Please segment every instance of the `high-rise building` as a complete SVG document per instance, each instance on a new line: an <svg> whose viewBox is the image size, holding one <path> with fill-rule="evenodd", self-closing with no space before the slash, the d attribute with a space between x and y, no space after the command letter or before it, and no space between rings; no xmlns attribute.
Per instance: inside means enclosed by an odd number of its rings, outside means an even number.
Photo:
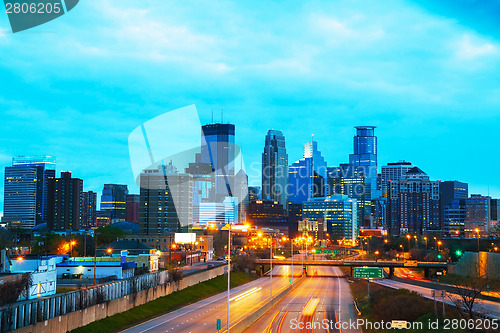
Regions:
<svg viewBox="0 0 500 333"><path fill-rule="evenodd" d="M378 198L380 193L376 190L373 190L372 186L376 186L376 179L374 183L372 178L368 177L366 173L367 168L363 166L357 166L350 164L340 164L339 167L329 167L328 177L329 191L332 195L339 194L346 195L352 198L356 199L358 226L369 226L374 224L372 213L372 200Z"/></svg>
<svg viewBox="0 0 500 333"><path fill-rule="evenodd" d="M226 224L238 224L238 201L239 201L237 197L226 197L222 203L216 202L204 202L200 203L199 212L199 224L201 227L212 228L218 229Z"/></svg>
<svg viewBox="0 0 500 333"><path fill-rule="evenodd" d="M285 142L285 138L281 130L268 130L265 141L264 151L262 155L262 198L265 200L270 200L277 201L282 204L285 208L288 202L287 192L288 180L288 156L286 152Z"/></svg>
<svg viewBox="0 0 500 333"><path fill-rule="evenodd" d="M491 215L490 217L491 209L491 198L488 196L484 196L476 194L472 194L466 201L466 205L465 234L466 237L477 237L477 233L478 231L481 237L487 236L490 230L491 224Z"/></svg>
<svg viewBox="0 0 500 333"><path fill-rule="evenodd" d="M192 228L193 220L193 201L192 197L193 193L193 176L190 174L182 174L175 172L170 164L156 169L148 169L143 171L140 176L140 192L139 225L140 234L147 235L170 235L176 232L187 231Z"/></svg>
<svg viewBox="0 0 500 333"><path fill-rule="evenodd" d="M354 153L349 155L349 164L357 166L364 166L372 168L374 167L374 173L369 175L367 171L368 176L376 178L377 160L377 138L374 134L375 126L356 126L356 136L354 136Z"/></svg>
<svg viewBox="0 0 500 333"><path fill-rule="evenodd" d="M326 197L327 179L327 164L321 153L317 148L317 142L313 140L313 141L304 144L304 153L303 158L292 164L289 168L289 174L288 191L289 203L296 204L300 204L314 197Z"/></svg>
<svg viewBox="0 0 500 333"><path fill-rule="evenodd" d="M358 236L357 215L357 210L356 199L350 198L344 195L335 195L335 196L320 198L313 198L303 204L302 217L307 220L318 221L323 218L323 224L329 237L331 240L348 239L354 244Z"/></svg>
<svg viewBox="0 0 500 333"><path fill-rule="evenodd" d="M128 190L127 185L115 184L105 184L102 191L100 208L103 210L109 210L111 213L111 217L112 223L121 221L125 221L126 213L125 211L126 207L126 197L128 194Z"/></svg>
<svg viewBox="0 0 500 333"><path fill-rule="evenodd" d="M249 203L248 214L248 219L252 225L263 227L269 227L275 224L279 223L283 224L286 222L284 214L284 209L282 204L277 201L269 200L257 200Z"/></svg>
<svg viewBox="0 0 500 333"><path fill-rule="evenodd" d="M465 201L468 197L468 184L457 181L445 181L440 183L440 221L441 227L447 234L455 237L458 236L463 236L465 219Z"/></svg>
<svg viewBox="0 0 500 333"><path fill-rule="evenodd" d="M302 219L302 204L295 204L289 203L288 206L287 216L288 230L289 236L290 238L295 237L298 233L298 224Z"/></svg>
<svg viewBox="0 0 500 333"><path fill-rule="evenodd" d="M195 163L189 163L189 167L185 169L185 173L193 175L193 223L198 224L200 221L200 204L203 203L215 202L215 179L214 174L212 171L212 165L209 163L203 163L201 160L201 154L199 153L195 155Z"/></svg>
<svg viewBox="0 0 500 333"><path fill-rule="evenodd" d="M248 197L249 202L259 200L261 200L261 191L260 187L256 186L249 186L248 189L249 194Z"/></svg>
<svg viewBox="0 0 500 333"><path fill-rule="evenodd" d="M500 199L492 199L490 200L491 208L491 220L494 221L498 221L500 217Z"/></svg>
<svg viewBox="0 0 500 333"><path fill-rule="evenodd" d="M222 202L226 196L233 196L232 191L234 183L235 168L234 161L236 155L235 148L235 125L231 124L216 123L202 126L201 158L201 162L210 164L215 175L215 201Z"/></svg>
<svg viewBox="0 0 500 333"><path fill-rule="evenodd" d="M390 235L398 235L408 233L414 233L421 234L426 231L440 230L439 217L439 181L430 181L429 176L417 167L410 169L400 180L390 182L388 193L387 210L387 223Z"/></svg>
<svg viewBox="0 0 500 333"><path fill-rule="evenodd" d="M238 220L240 224L246 221L246 217L248 206L249 201L248 200L248 176L244 170L240 169L235 176L234 185L235 191L234 195L238 200L239 204L238 205Z"/></svg>
<svg viewBox="0 0 500 333"><path fill-rule="evenodd" d="M411 162L403 161L392 163L387 163L387 165L381 167L380 182L380 186L382 193L382 197L387 198L387 188L390 181L397 181L402 178L404 174L414 167Z"/></svg>
<svg viewBox="0 0 500 333"><path fill-rule="evenodd" d="M139 215L140 201L140 195L136 194L128 194L126 197L126 218L125 216L126 221L130 222L139 223L139 219L140 213Z"/></svg>
<svg viewBox="0 0 500 333"><path fill-rule="evenodd" d="M97 226L96 217L97 193L92 191L87 191L82 193L81 221L81 228L93 228Z"/></svg>
<svg viewBox="0 0 500 333"><path fill-rule="evenodd" d="M81 211L83 195L83 180L78 178L72 178L71 172L67 171L68 172L61 172L61 178L50 179L48 183L48 199L47 214L48 212L47 226L49 230L71 230L75 231L80 229Z"/></svg>
<svg viewBox="0 0 500 333"><path fill-rule="evenodd" d="M34 156L30 157L22 156L12 158L12 167L5 167L4 198L4 212L3 221L17 226L23 228L30 228L47 221L47 198L48 180L55 178L55 157L45 156Z"/></svg>

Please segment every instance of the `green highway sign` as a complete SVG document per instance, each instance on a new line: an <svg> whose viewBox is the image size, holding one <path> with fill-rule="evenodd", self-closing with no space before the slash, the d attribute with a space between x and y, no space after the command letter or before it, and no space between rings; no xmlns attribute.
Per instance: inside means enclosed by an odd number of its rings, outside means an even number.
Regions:
<svg viewBox="0 0 500 333"><path fill-rule="evenodd" d="M323 252L326 253L332 253L330 249L324 249Z"/></svg>
<svg viewBox="0 0 500 333"><path fill-rule="evenodd" d="M356 267L358 268L354 268L354 278L363 279L383 279L383 268L369 267Z"/></svg>
<svg viewBox="0 0 500 333"><path fill-rule="evenodd" d="M221 330L221 319L217 319L217 330Z"/></svg>

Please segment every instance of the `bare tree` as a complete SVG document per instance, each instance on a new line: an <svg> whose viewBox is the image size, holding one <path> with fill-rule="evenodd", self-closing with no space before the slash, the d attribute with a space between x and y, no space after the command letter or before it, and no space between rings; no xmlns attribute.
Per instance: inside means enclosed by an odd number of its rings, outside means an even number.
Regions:
<svg viewBox="0 0 500 333"><path fill-rule="evenodd" d="M477 305L476 301L483 291L485 291L490 282L480 264L478 264L469 266L465 276L456 275L450 284L454 287L452 293L448 293L448 296L456 306L461 316L466 319L475 319L477 314L482 310Z"/></svg>
<svg viewBox="0 0 500 333"><path fill-rule="evenodd" d="M0 285L0 307L8 304L16 302L20 297L25 296L27 297L29 292L29 288L32 282L32 278L30 273L25 273L18 276L16 276L16 280L8 281Z"/></svg>

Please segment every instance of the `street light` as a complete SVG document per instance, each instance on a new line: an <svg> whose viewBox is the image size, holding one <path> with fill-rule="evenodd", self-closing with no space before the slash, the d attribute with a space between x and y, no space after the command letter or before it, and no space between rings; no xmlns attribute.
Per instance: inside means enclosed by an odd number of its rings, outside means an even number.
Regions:
<svg viewBox="0 0 500 333"><path fill-rule="evenodd" d="M427 237L424 237L424 238L426 245L426 252L428 247L427 246L428 243L427 240L428 240Z"/></svg>
<svg viewBox="0 0 500 333"><path fill-rule="evenodd" d="M70 242L71 247L70 252L70 256L71 256L74 254L72 253L73 247L76 243L77 242L73 240L73 241Z"/></svg>
<svg viewBox="0 0 500 333"><path fill-rule="evenodd" d="M112 252L112 248L107 248L107 252L111 257Z"/></svg>
<svg viewBox="0 0 500 333"><path fill-rule="evenodd" d="M438 247L438 252L440 252L440 246L442 245L442 241L439 240L437 243Z"/></svg>
<svg viewBox="0 0 500 333"><path fill-rule="evenodd" d="M408 240L408 253L410 251L410 247L411 247L410 243L411 237L408 233L406 236Z"/></svg>
<svg viewBox="0 0 500 333"><path fill-rule="evenodd" d="M475 232L477 233L477 242L478 254L479 256L480 248L479 242L480 230L477 228L475 228Z"/></svg>

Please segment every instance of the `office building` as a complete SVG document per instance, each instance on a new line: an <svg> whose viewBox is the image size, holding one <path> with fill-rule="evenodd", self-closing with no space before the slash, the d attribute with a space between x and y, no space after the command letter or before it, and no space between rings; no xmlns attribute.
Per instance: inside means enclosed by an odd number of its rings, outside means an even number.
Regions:
<svg viewBox="0 0 500 333"><path fill-rule="evenodd" d="M303 220L316 221L323 220L324 227L329 238L332 240L349 239L354 245L358 235L357 216L357 208L356 199L350 198L344 195L335 195L335 196L320 198L313 198L303 204L302 214Z"/></svg>
<svg viewBox="0 0 500 333"><path fill-rule="evenodd" d="M500 199L492 199L490 200L491 208L491 220L494 221L499 221L500 213Z"/></svg>
<svg viewBox="0 0 500 333"><path fill-rule="evenodd" d="M248 213L248 220L252 226L253 225L263 227L271 226L274 224L279 223L284 224L286 222L283 205L277 201L269 200L259 200L255 201L251 201L249 204Z"/></svg>
<svg viewBox="0 0 500 333"><path fill-rule="evenodd" d="M262 155L262 198L265 200L270 200L277 201L285 207L285 210L288 202L287 192L288 178L288 157L285 145L285 138L282 132L278 130L268 130L265 141L264 151Z"/></svg>
<svg viewBox="0 0 500 333"><path fill-rule="evenodd" d="M128 193L127 185L113 184L105 184L102 191L101 200L100 206L101 210L109 210L111 214L111 219L113 223L121 221L125 221L126 213L125 211L126 207L126 197Z"/></svg>
<svg viewBox="0 0 500 333"><path fill-rule="evenodd" d="M488 235L491 225L491 201L490 203L491 198L488 196L484 196L476 194L472 194L469 198L466 199L466 216L464 230L465 228L465 236L473 238L473 237L477 237L477 232L479 232L480 237L484 237Z"/></svg>
<svg viewBox="0 0 500 333"><path fill-rule="evenodd" d="M416 233L420 235L427 231L440 230L439 215L439 182L430 180L427 174L417 167L410 169L399 181L391 181L388 191L387 212L387 224L389 233L395 236L408 233Z"/></svg>
<svg viewBox="0 0 500 333"><path fill-rule="evenodd" d="M295 237L298 233L298 224L302 219L302 204L293 204L289 203L288 205L287 216L287 220L289 236L290 238Z"/></svg>
<svg viewBox="0 0 500 333"><path fill-rule="evenodd" d="M380 188L382 192L382 197L387 198L387 189L389 182L393 181L397 181L402 178L404 174L414 167L411 162L403 161L392 163L387 163L387 165L381 167L380 182Z"/></svg>
<svg viewBox="0 0 500 333"><path fill-rule="evenodd" d="M249 202L253 201L260 200L262 199L261 195L261 191L260 187L256 186L249 186L248 189L248 198Z"/></svg>
<svg viewBox="0 0 500 333"><path fill-rule="evenodd" d="M136 194L128 194L126 197L126 207L125 211L126 215L125 220L129 222L139 223L139 219L140 213L139 215L140 201L140 195Z"/></svg>
<svg viewBox="0 0 500 333"><path fill-rule="evenodd" d="M55 178L55 157L45 156L35 156L31 157L21 156L12 158L12 166L5 168L4 191L4 202L3 221L13 226L28 229L42 223L47 222L47 198L48 180Z"/></svg>
<svg viewBox="0 0 500 333"><path fill-rule="evenodd" d="M314 197L326 197L327 171L327 164L317 147L317 142L313 140L313 141L304 144L304 151L303 158L292 164L289 168L289 176L288 189L289 203L296 204L300 204Z"/></svg>
<svg viewBox="0 0 500 333"><path fill-rule="evenodd" d="M246 217L248 206L249 201L248 200L248 176L244 170L240 169L235 176L234 186L235 190L234 196L238 199L238 220L240 224L246 221Z"/></svg>
<svg viewBox="0 0 500 333"><path fill-rule="evenodd" d="M98 210L100 211L96 211L96 226L97 228L106 226L111 225L111 211L109 210L104 210L106 211Z"/></svg>
<svg viewBox="0 0 500 333"><path fill-rule="evenodd" d="M440 221L441 227L447 234L455 237L458 236L463 236L465 219L465 201L468 197L468 184L457 181L445 181L440 183L439 187L440 189Z"/></svg>
<svg viewBox="0 0 500 333"><path fill-rule="evenodd" d="M48 212L47 226L49 230L65 231L70 230L75 231L80 229L81 211L83 195L83 180L78 178L72 178L72 173L68 171L66 172L61 172L61 178L50 179L48 183L48 201L47 214Z"/></svg>
<svg viewBox="0 0 500 333"><path fill-rule="evenodd" d="M90 228L94 228L97 226L96 215L97 193L92 191L87 191L82 193L81 223L81 227L86 229Z"/></svg>
<svg viewBox="0 0 500 333"><path fill-rule="evenodd" d="M169 165L160 166L156 169L148 169L143 171L140 176L139 231L143 235L168 235L176 232L187 231L192 228L193 222L193 176L190 174L185 174L177 173L170 163Z"/></svg>
<svg viewBox="0 0 500 333"><path fill-rule="evenodd" d="M215 123L217 124L209 124L202 126L201 161L201 162L210 164L215 175L215 201L222 202L226 196L233 196L232 192L233 188L235 171L234 160L236 155L235 136L235 125L231 124Z"/></svg>
<svg viewBox="0 0 500 333"><path fill-rule="evenodd" d="M369 175L367 171L367 176L376 178L377 160L377 138L374 134L375 126L356 126L356 136L354 136L354 153L349 155L349 164L357 166L365 166L370 168L374 168L375 173L370 174Z"/></svg>

